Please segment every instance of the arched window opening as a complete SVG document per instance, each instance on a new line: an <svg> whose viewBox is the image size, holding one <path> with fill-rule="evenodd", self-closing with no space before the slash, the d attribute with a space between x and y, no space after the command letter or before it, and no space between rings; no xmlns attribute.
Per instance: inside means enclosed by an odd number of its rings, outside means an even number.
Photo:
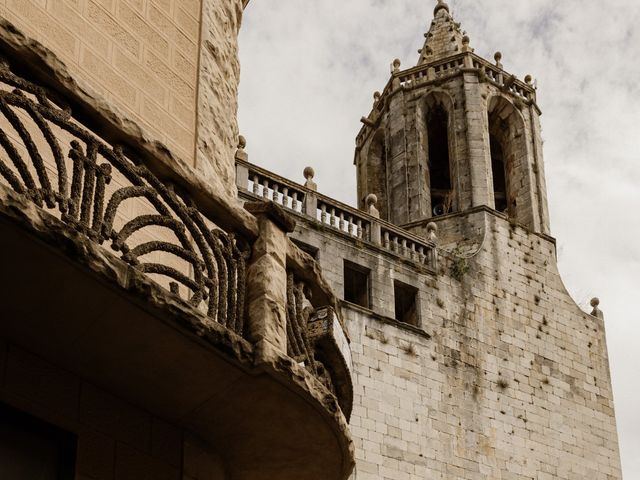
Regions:
<svg viewBox="0 0 640 480"><path fill-rule="evenodd" d="M506 213L509 219L533 229L536 221L536 203L529 150L528 151L527 126L524 118L515 106L502 96L493 96L489 102L488 109L489 140L491 155L491 162L495 203L494 208L498 211Z"/></svg>
<svg viewBox="0 0 640 480"><path fill-rule="evenodd" d="M490 135L490 143L491 161L493 181L493 187L495 202L495 210L506 213L508 209L507 184L506 179L506 167L504 153L499 139L494 135Z"/></svg>
<svg viewBox="0 0 640 480"><path fill-rule="evenodd" d="M437 216L452 212L453 195L450 168L450 159L448 129L448 115L444 108L438 105L430 111L427 117L428 153L429 177L430 181L431 207L434 215Z"/></svg>

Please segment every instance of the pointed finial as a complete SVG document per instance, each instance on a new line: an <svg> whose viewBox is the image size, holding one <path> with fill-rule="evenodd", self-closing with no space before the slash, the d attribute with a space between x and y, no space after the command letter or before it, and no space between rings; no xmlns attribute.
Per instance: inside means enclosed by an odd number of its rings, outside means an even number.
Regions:
<svg viewBox="0 0 640 480"><path fill-rule="evenodd" d="M465 35L462 40L462 45L463 43L462 50L464 52L473 52L473 50L470 46L470 40L469 36Z"/></svg>
<svg viewBox="0 0 640 480"><path fill-rule="evenodd" d="M495 53L494 58L496 62L496 66L499 68L502 68L502 62L501 64L502 57L502 53L498 51L498 52Z"/></svg>
<svg viewBox="0 0 640 480"><path fill-rule="evenodd" d="M599 308L600 302L599 298L596 297L592 299L590 303L593 308L591 315L600 319L604 319L604 315L603 313Z"/></svg>
<svg viewBox="0 0 640 480"><path fill-rule="evenodd" d="M309 166L308 166L304 168L303 174L306 180L305 185L306 188L311 189L309 190L317 191L317 184L313 181L314 175L315 177L315 172L313 168Z"/></svg>
<svg viewBox="0 0 640 480"><path fill-rule="evenodd" d="M237 149L235 154L235 158L241 160L248 161L249 156L245 150L247 143L246 139L243 135L239 135L238 140Z"/></svg>
<svg viewBox="0 0 640 480"><path fill-rule="evenodd" d="M368 194L365 200L367 211L370 215L374 217L379 218L379 212L377 208L376 209L377 202L378 200L376 195L374 194Z"/></svg>
<svg viewBox="0 0 640 480"><path fill-rule="evenodd" d="M427 225L427 230L428 234L427 236L428 240L429 240L435 243L437 242L437 235L438 229L437 224L433 222L429 222Z"/></svg>
<svg viewBox="0 0 640 480"><path fill-rule="evenodd" d="M434 16L437 15L438 12L443 9L447 11L448 13L450 12L448 4L443 0L438 0L438 4L436 6L434 10Z"/></svg>

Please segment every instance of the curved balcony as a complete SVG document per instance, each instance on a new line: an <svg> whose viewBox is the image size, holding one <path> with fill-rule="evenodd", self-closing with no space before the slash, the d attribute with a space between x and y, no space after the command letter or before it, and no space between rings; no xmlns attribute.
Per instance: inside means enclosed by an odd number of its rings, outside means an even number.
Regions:
<svg viewBox="0 0 640 480"><path fill-rule="evenodd" d="M346 422L352 403L348 341L333 308L335 300L312 259L297 249L286 236L292 221L272 203L253 206L253 216L220 196L162 146L147 142L135 129L81 90L51 53L4 22L0 23L0 50L8 61L0 66L0 235L3 316L0 322L0 336L25 347L44 358L201 437L222 458L229 478L245 480L274 479L347 479L353 467L353 449Z"/></svg>

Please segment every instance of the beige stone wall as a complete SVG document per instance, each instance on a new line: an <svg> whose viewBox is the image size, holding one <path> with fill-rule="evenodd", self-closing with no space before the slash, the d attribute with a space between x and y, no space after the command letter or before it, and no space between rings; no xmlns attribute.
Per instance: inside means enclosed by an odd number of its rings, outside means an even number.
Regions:
<svg viewBox="0 0 640 480"><path fill-rule="evenodd" d="M133 405L21 348L0 338L0 401L72 433L77 434L76 480L160 480L221 480L225 479L224 468L218 456L186 431Z"/></svg>
<svg viewBox="0 0 640 480"><path fill-rule="evenodd" d="M240 71L237 39L242 17L243 5L247 4L248 0L204 0L202 11L202 27L199 81L198 116L198 134L196 158L196 164L210 182L220 191L224 191L232 197L237 195L235 183L235 161L234 157L238 138L237 113L237 100Z"/></svg>
<svg viewBox="0 0 640 480"><path fill-rule="evenodd" d="M44 44L66 63L71 73L78 81L106 99L126 116L140 123L151 138L162 141L177 155L193 166L196 128L196 106L201 0L0 0L0 13L25 33Z"/></svg>
<svg viewBox="0 0 640 480"><path fill-rule="evenodd" d="M354 408L350 426L357 451L356 480L417 480L421 479L464 480L494 479L527 480L575 479L616 480L622 477L603 320L580 311L565 289L556 266L555 247L551 239L510 224L505 218L481 209L439 221L441 244L450 250L459 245L467 255L478 253L461 264L459 279L452 274L453 262L444 255L437 275L351 239L328 228L310 227L301 221L294 234L296 239L319 249L318 258L324 274L338 295L343 296L345 259L370 271L371 309L346 304L342 312L350 335L354 367ZM418 328L394 321L394 280L417 287Z"/></svg>

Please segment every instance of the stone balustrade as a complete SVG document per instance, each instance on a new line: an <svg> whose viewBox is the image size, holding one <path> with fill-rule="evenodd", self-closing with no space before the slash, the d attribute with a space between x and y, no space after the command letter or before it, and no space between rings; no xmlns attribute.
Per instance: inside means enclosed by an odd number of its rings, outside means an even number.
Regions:
<svg viewBox="0 0 640 480"><path fill-rule="evenodd" d="M307 220L326 227L354 241L361 241L364 247L377 247L386 252L435 270L437 263L436 246L434 242L413 235L407 231L379 218L375 206L375 198L367 213L352 207L317 192L311 169L306 169L304 173L312 173L307 178L306 186L300 185L252 164L248 162L243 143L236 156L236 179L240 197L246 200L253 201L260 198L270 200Z"/></svg>

